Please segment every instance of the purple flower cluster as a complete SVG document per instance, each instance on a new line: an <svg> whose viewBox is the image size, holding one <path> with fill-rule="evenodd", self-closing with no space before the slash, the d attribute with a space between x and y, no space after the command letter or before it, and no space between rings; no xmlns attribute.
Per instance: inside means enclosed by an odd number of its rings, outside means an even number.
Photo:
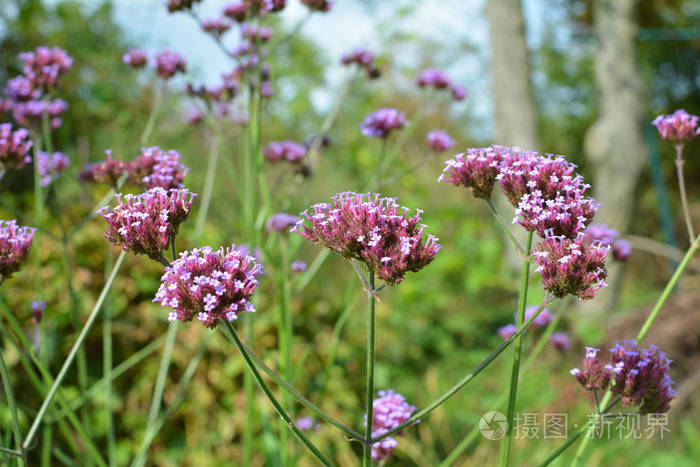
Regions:
<svg viewBox="0 0 700 467"><path fill-rule="evenodd" d="M497 332L499 335L503 340L507 340L517 332L517 328L514 324L510 323L500 328L499 328Z"/></svg>
<svg viewBox="0 0 700 467"><path fill-rule="evenodd" d="M571 341L569 337L566 333L562 332L556 332L551 335L549 339L549 343L556 349L562 352L566 352L570 349L571 345Z"/></svg>
<svg viewBox="0 0 700 467"><path fill-rule="evenodd" d="M31 302L30 306L32 311L32 320L35 325L39 324L47 306L44 300L36 300Z"/></svg>
<svg viewBox="0 0 700 467"><path fill-rule="evenodd" d="M38 170L41 178L40 182L41 186L48 186L58 174L70 165L70 160L67 155L60 152L55 152L51 154L42 151L38 153Z"/></svg>
<svg viewBox="0 0 700 467"><path fill-rule="evenodd" d="M307 265L304 261L300 260L295 260L290 264L290 268L293 272L297 272L300 273L306 271L307 267Z"/></svg>
<svg viewBox="0 0 700 467"><path fill-rule="evenodd" d="M0 220L0 278L6 279L19 270L28 257L32 245L35 229L30 227L18 226L15 220L8 221Z"/></svg>
<svg viewBox="0 0 700 467"><path fill-rule="evenodd" d="M271 28L263 26L258 26L246 23L242 25L241 30L241 34L243 38L248 40L252 44L260 43L264 43L271 39L274 32Z"/></svg>
<svg viewBox="0 0 700 467"><path fill-rule="evenodd" d="M499 174L500 166L507 148L499 146L493 146L485 148L469 148L466 153L456 154L446 161L444 169L437 182L445 181L456 186L463 186L470 189L475 197L486 199L490 198L493 187Z"/></svg>
<svg viewBox="0 0 700 467"><path fill-rule="evenodd" d="M326 12L330 11L331 7L333 6L333 2L328 0L301 0L301 3L308 7L310 10L320 12Z"/></svg>
<svg viewBox="0 0 700 467"><path fill-rule="evenodd" d="M363 135L373 137L386 138L394 130L402 128L409 123L405 119L405 113L393 108L382 108L369 115L363 121L360 126Z"/></svg>
<svg viewBox="0 0 700 467"><path fill-rule="evenodd" d="M32 160L31 156L28 154L33 144L29 137L29 132L23 128L19 128L13 131L12 123L4 123L0 125L0 174L7 169L20 169Z"/></svg>
<svg viewBox="0 0 700 467"><path fill-rule="evenodd" d="M596 224L590 224L583 233L586 246L589 246L595 243L612 247L613 257L619 261L626 261L632 250L631 245L628 240L618 238L618 231L601 223Z"/></svg>
<svg viewBox="0 0 700 467"><path fill-rule="evenodd" d="M268 218L266 225L266 229L271 232L287 232L301 220L298 216L286 213L278 213Z"/></svg>
<svg viewBox="0 0 700 467"><path fill-rule="evenodd" d="M202 21L201 26L203 30L211 33L217 36L221 36L232 27L232 23L228 19L224 18L213 18Z"/></svg>
<svg viewBox="0 0 700 467"><path fill-rule="evenodd" d="M390 389L378 392L378 398L374 399L373 404L372 431L372 437L379 436L397 427L411 418L416 409L415 407L407 403L404 396ZM382 460L390 457L398 443L395 438L390 436L384 438L372 446L371 455L373 459Z"/></svg>
<svg viewBox="0 0 700 467"><path fill-rule="evenodd" d="M33 51L21 53L19 57L23 63L22 74L8 80L4 92L6 99L0 101L0 113L11 114L15 121L24 126L40 123L47 113L50 118L50 128L58 128L61 124L60 116L67 110L68 104L61 99L47 100L45 96L57 86L59 78L70 70L73 60L61 48L40 46Z"/></svg>
<svg viewBox="0 0 700 467"><path fill-rule="evenodd" d="M169 313L168 320L190 321L195 317L209 328L215 328L220 319L236 320L242 311L255 312L254 306L251 302L253 293L259 284L256 278L262 271L262 265L257 264L254 258L233 246L214 251L210 246L181 253L179 258L166 268L161 280L161 285L153 301L175 310Z"/></svg>
<svg viewBox="0 0 700 467"><path fill-rule="evenodd" d="M669 115L660 115L656 117L652 123L655 125L660 135L664 139L679 142L692 139L700 134L700 128L698 125L700 121L699 117L694 115L688 114L684 109L680 109Z"/></svg>
<svg viewBox="0 0 700 467"><path fill-rule="evenodd" d="M439 90L449 89L454 100L463 100L466 96L466 89L462 86L453 84L451 78L442 70L433 68L429 68L421 71L418 76L417 81L417 85L422 88L428 87L432 87Z"/></svg>
<svg viewBox="0 0 700 467"><path fill-rule="evenodd" d="M86 182L105 183L116 189L120 178L128 171L128 164L121 160L112 159L112 150L106 150L107 160L99 162L87 164L80 174L80 179Z"/></svg>
<svg viewBox="0 0 700 467"><path fill-rule="evenodd" d="M407 216L409 209L399 206L394 198L383 198L378 194L359 194L352 192L338 193L333 199L331 204L319 203L312 207L313 212L304 211L300 214L309 224L302 220L293 229L313 244L319 244L348 258L363 261L382 280L391 285L402 282L407 271L417 272L431 262L441 247L437 242L437 238L429 234L424 235L425 226L421 223L420 210L413 216Z"/></svg>
<svg viewBox="0 0 700 467"><path fill-rule="evenodd" d="M244 21L250 10L250 6L247 2L243 1L237 1L239 2L226 4L223 9L222 12L223 15L240 23Z"/></svg>
<svg viewBox="0 0 700 467"><path fill-rule="evenodd" d="M137 183L141 182L149 188L160 187L165 189L178 188L182 188L184 178L190 170L180 162L181 156L176 150L172 150L165 151L156 146L147 148L141 148L141 154L128 164L128 171L133 181Z"/></svg>
<svg viewBox="0 0 700 467"><path fill-rule="evenodd" d="M187 190L173 189L168 191L162 188L157 187L139 195L117 195L118 205L113 208L105 207L97 212L109 223L105 236L110 242L136 254L143 254L157 261L161 260L163 250L167 249L176 236L180 224L188 217L194 195Z"/></svg>
<svg viewBox="0 0 700 467"><path fill-rule="evenodd" d="M547 308L544 308L531 323L532 328L537 328L546 326L552 321L553 317ZM517 331L517 327L513 322L498 329L498 334L503 340L507 340ZM536 312L539 307L537 304L526 308L524 315L524 321L526 322ZM516 310L514 318L517 319L517 312Z"/></svg>
<svg viewBox="0 0 700 467"><path fill-rule="evenodd" d="M147 52L141 49L132 49L123 55L122 59L123 63L130 67L135 68L140 68L146 65L147 61Z"/></svg>
<svg viewBox="0 0 700 467"><path fill-rule="evenodd" d="M183 74L186 70L186 60L179 54L168 49L164 49L157 53L154 59L154 64L157 74L162 78L167 80L179 72Z"/></svg>
<svg viewBox="0 0 700 467"><path fill-rule="evenodd" d="M517 222L529 231L535 231L540 237L557 236L564 236L568 238L575 238L578 234L583 232L597 211L600 205L592 198L584 196L582 191L573 190L568 192L560 193L554 198L545 198L538 192L530 193L523 196L515 212L514 222Z"/></svg>
<svg viewBox="0 0 700 467"><path fill-rule="evenodd" d="M375 57L373 53L363 48L358 47L351 52L342 56L341 61L342 65L348 65L355 64L359 67L365 70L370 79L375 79L381 77L381 72L377 67L375 63Z"/></svg>
<svg viewBox="0 0 700 467"><path fill-rule="evenodd" d="M603 365L597 357L598 349L587 347L583 369L575 368L570 371L584 388L589 390L608 389L616 396L620 396L623 405L639 406L641 414L654 413L664 413L669 410L671 401L676 393L672 386L674 382L668 374L671 362L658 347L651 345L646 349L640 349L633 340L619 342L610 350L611 358L610 363Z"/></svg>
<svg viewBox="0 0 700 467"><path fill-rule="evenodd" d="M444 130L433 130L427 134L427 138L428 144L430 148L437 152L442 152L446 151L455 145L455 140Z"/></svg>
<svg viewBox="0 0 700 467"><path fill-rule="evenodd" d="M579 236L573 240L567 237L550 235L538 244L533 254L538 264L536 271L541 273L544 289L556 297L561 298L569 294L577 296L582 300L592 299L599 290L606 285L605 280L607 273L605 266L605 260L610 247L598 244L586 246L583 241L583 237Z"/></svg>
<svg viewBox="0 0 700 467"><path fill-rule="evenodd" d="M285 140L281 141L274 141L267 144L262 152L265 159L271 162L276 162L285 160L292 163L298 163L302 162L307 153L308 149L305 145L289 140Z"/></svg>

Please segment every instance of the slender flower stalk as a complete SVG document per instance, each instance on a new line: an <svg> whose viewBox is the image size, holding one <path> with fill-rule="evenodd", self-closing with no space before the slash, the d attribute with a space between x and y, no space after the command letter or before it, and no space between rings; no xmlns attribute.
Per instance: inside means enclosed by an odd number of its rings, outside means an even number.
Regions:
<svg viewBox="0 0 700 467"><path fill-rule="evenodd" d="M373 434L373 410L374 388L375 345L375 317L376 297L372 292L375 287L375 280L374 271L369 269L369 285L367 317L367 341L366 364L366 400L367 414L365 426L365 443L363 451L363 465L366 467L371 467L372 459L371 453L372 445L371 441Z"/></svg>
<svg viewBox="0 0 700 467"><path fill-rule="evenodd" d="M375 443L391 435L400 431L410 425L423 418L443 404L477 377L479 373L485 369L526 330L545 308L552 303L546 299L515 333L501 344L484 360L475 368L447 391L427 406L417 412L409 419L395 428L372 438L371 442Z"/></svg>
<svg viewBox="0 0 700 467"><path fill-rule="evenodd" d="M258 371L253 361L246 351L244 346L231 323L225 319L221 321L221 325L225 327L243 357L245 362L253 377L269 400L278 414L285 422L287 426L323 465L328 466L333 465L331 461L313 444L279 403L266 383Z"/></svg>
<svg viewBox="0 0 700 467"><path fill-rule="evenodd" d="M31 446L41 422L66 375L76 355L78 350L84 342L91 327L98 315L108 292L114 281L126 255L123 250L117 259L109 277L102 290L92 310L77 339L62 366L48 394L44 400L29 430L22 446L23 449L27 449Z"/></svg>
<svg viewBox="0 0 700 467"><path fill-rule="evenodd" d="M683 167L685 162L683 158L683 143L679 142L675 144L676 154L675 164L677 169L678 182L684 216L685 221L690 241L692 245L696 241L690 213L684 177Z"/></svg>
<svg viewBox="0 0 700 467"><path fill-rule="evenodd" d="M515 346L513 358L507 418L509 429L502 445L500 465L504 466L508 465L513 432L512 428L515 415L522 345L522 336L518 336L515 342ZM529 256L533 240L533 233L531 230L528 234L526 250L526 257L523 263L521 275L521 286L519 296L516 324L517 327L521 327L525 319L525 308L527 304L527 300L529 281L530 262L527 256Z"/></svg>
<svg viewBox="0 0 700 467"><path fill-rule="evenodd" d="M163 81L162 86L158 85L154 86L154 95L151 108L151 111L143 131L139 139L139 144L142 146L146 145L149 139L156 122L157 118L162 102L165 91L164 88L165 84Z"/></svg>
<svg viewBox="0 0 700 467"><path fill-rule="evenodd" d="M1 376L8 407L10 408L12 423L12 429L16 444L23 459L24 455L22 445L22 435L19 423L17 405L6 364L1 351L0 354L0 375Z"/></svg>

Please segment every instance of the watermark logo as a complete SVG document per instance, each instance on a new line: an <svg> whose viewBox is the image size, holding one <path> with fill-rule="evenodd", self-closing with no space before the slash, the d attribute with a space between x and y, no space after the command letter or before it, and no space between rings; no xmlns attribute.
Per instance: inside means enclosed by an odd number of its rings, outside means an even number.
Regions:
<svg viewBox="0 0 700 467"><path fill-rule="evenodd" d="M498 440L503 439L508 430L508 422L505 415L498 411L488 411L479 419L479 428L481 433L486 439L493 440Z"/></svg>

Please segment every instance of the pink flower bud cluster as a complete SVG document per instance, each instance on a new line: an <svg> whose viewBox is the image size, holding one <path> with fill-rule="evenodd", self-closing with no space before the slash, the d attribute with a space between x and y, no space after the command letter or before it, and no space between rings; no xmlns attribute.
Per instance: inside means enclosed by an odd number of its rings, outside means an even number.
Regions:
<svg viewBox="0 0 700 467"><path fill-rule="evenodd" d="M420 210L413 216L408 216L408 208L400 207L394 198L381 198L379 194L359 194L352 192L338 193L333 199L331 204L321 203L314 205L311 212L305 211L300 215L303 219L292 229L314 244L321 245L340 254L346 258L362 261L382 280L391 285L402 282L407 271L417 272L430 263L441 248L436 237L424 233L425 226L421 223Z"/></svg>
<svg viewBox="0 0 700 467"><path fill-rule="evenodd" d="M308 149L305 145L289 140L285 140L281 141L274 141L267 144L262 152L265 159L271 162L276 162L285 160L292 163L298 163L302 162L307 153Z"/></svg>
<svg viewBox="0 0 700 467"><path fill-rule="evenodd" d="M427 134L427 138L428 144L430 148L437 152L442 152L446 151L455 145L455 140L444 130L433 130Z"/></svg>
<svg viewBox="0 0 700 467"><path fill-rule="evenodd" d="M451 93L454 100L463 100L466 96L466 89L462 86L453 84L451 78L442 70L434 68L429 68L421 71L418 76L417 81L417 85L422 88L432 87L438 90L450 90Z"/></svg>
<svg viewBox="0 0 700 467"><path fill-rule="evenodd" d="M584 241L587 247L596 242L602 245L612 246L613 258L619 261L626 261L632 251L631 244L626 239L618 238L618 231L609 227L601 222L596 224L590 224L584 232Z"/></svg>
<svg viewBox="0 0 700 467"><path fill-rule="evenodd" d="M34 233L37 229L17 225L15 220L8 221L0 220L0 278L6 279L19 270L28 257L33 241Z"/></svg>
<svg viewBox="0 0 700 467"><path fill-rule="evenodd" d="M110 242L136 254L143 254L157 261L161 260L163 250L167 249L177 234L180 224L188 217L193 199L195 195L186 190L175 189L167 190L157 187L139 195L117 195L118 205L113 208L105 207L97 212L109 223L105 236Z"/></svg>
<svg viewBox="0 0 700 467"><path fill-rule="evenodd" d="M578 234L583 232L597 211L600 205L592 198L584 196L582 191L574 190L562 193L558 193L555 198L545 198L538 190L524 195L518 205L513 223L518 223L529 231L534 231L541 237L562 235L569 238L575 238Z"/></svg>
<svg viewBox="0 0 700 467"><path fill-rule="evenodd" d="M165 151L156 146L153 147L141 148L141 154L128 164L128 169L132 180L137 183L140 182L144 184L149 188L160 187L165 189L178 188L182 188L184 178L190 170L180 162L181 156L176 150L172 150Z"/></svg>
<svg viewBox="0 0 700 467"><path fill-rule="evenodd" d="M548 343L553 347L558 350L562 352L567 352L571 347L571 341L569 337L566 333L562 332L554 332L550 337Z"/></svg>
<svg viewBox="0 0 700 467"><path fill-rule="evenodd" d="M381 72L377 67L375 63L375 57L373 53L363 48L358 47L351 52L342 56L341 61L342 65L348 65L355 64L360 68L365 70L370 79L375 79L381 77Z"/></svg>
<svg viewBox="0 0 700 467"><path fill-rule="evenodd" d="M232 23L228 19L224 18L214 18L210 19L203 20L201 26L203 30L211 33L215 35L220 37L222 35L232 27Z"/></svg>
<svg viewBox="0 0 700 467"><path fill-rule="evenodd" d="M700 128L698 125L700 121L699 117L694 115L688 114L684 109L680 109L669 115L660 115L656 117L652 123L655 125L660 135L664 139L679 142L692 139L700 134Z"/></svg>
<svg viewBox="0 0 700 467"><path fill-rule="evenodd" d="M546 326L553 320L553 316L546 307L536 317L530 325L534 328L538 328ZM510 323L498 329L499 336L504 340L508 339L518 330L514 323ZM524 314L524 322L527 322L533 314L537 311L539 307L537 304L526 308ZM517 320L517 310L514 315L514 319Z"/></svg>
<svg viewBox="0 0 700 467"><path fill-rule="evenodd" d="M596 244L587 247L584 243L582 235L574 239L563 236L550 235L538 244L533 254L539 266L535 270L541 274L544 289L555 297L561 298L570 294L578 297L582 300L592 299L599 290L606 285L605 280L607 273L605 266L605 260L610 247Z"/></svg>
<svg viewBox="0 0 700 467"><path fill-rule="evenodd" d="M674 383L668 373L671 361L667 358L665 353L652 344L646 349L639 349L635 341L629 340L616 343L614 347L610 349L611 355L610 363L603 365L599 360L597 356L598 349L587 347L583 370L574 367L570 372L585 389L592 390L610 390L614 396L620 396L623 405L639 407L641 414L656 413L664 413L669 410L671 401L677 392L671 387Z"/></svg>
<svg viewBox="0 0 700 467"><path fill-rule="evenodd" d="M326 12L330 11L331 7L333 6L333 2L329 0L301 0L301 3L305 5L308 8L313 11L322 12Z"/></svg>
<svg viewBox="0 0 700 467"><path fill-rule="evenodd" d="M409 123L405 120L405 113L393 108L382 108L369 115L363 121L360 126L363 135L373 137L386 138L394 130L400 129Z"/></svg>
<svg viewBox="0 0 700 467"><path fill-rule="evenodd" d="M67 155L60 152L55 152L51 154L42 151L38 153L38 170L41 178L40 181L41 186L48 186L58 174L70 165L70 160Z"/></svg>
<svg viewBox="0 0 700 467"><path fill-rule="evenodd" d="M111 150L106 150L107 158L105 161L87 164L80 174L80 179L86 182L105 183L116 189L118 185L118 181L124 174L128 172L128 164L121 160L113 159Z"/></svg>
<svg viewBox="0 0 700 467"><path fill-rule="evenodd" d="M611 390L614 395L621 396L623 405L634 406L640 406L641 414L654 413L664 413L669 410L671 401L677 392L672 387L674 382L668 374L671 362L658 347L651 345L646 349L639 349L633 340L618 342L611 350L611 363L607 366L611 376Z"/></svg>
<svg viewBox="0 0 700 467"><path fill-rule="evenodd" d="M167 80L178 73L186 73L186 60L179 54L168 49L164 49L157 53L154 59L154 64L157 74L162 78Z"/></svg>
<svg viewBox="0 0 700 467"><path fill-rule="evenodd" d="M485 148L469 148L466 153L456 154L446 161L444 169L437 182L445 181L456 186L463 186L470 189L475 197L486 199L490 198L493 187L499 174L499 167L507 149L500 146L493 146Z"/></svg>
<svg viewBox="0 0 700 467"><path fill-rule="evenodd" d="M243 38L248 40L252 44L260 43L264 43L271 39L274 32L272 28L245 23L241 27L241 34Z"/></svg>
<svg viewBox="0 0 700 467"><path fill-rule="evenodd" d="M53 47L39 46L34 51L21 53L19 56L23 63L22 71L25 77L31 81L33 88L42 88L46 90L53 88L58 84L58 78L69 71L73 63L73 59L63 50L58 47Z"/></svg>
<svg viewBox="0 0 700 467"><path fill-rule="evenodd" d="M130 67L135 68L141 68L146 65L148 59L146 51L141 49L132 49L123 55L122 60L124 64Z"/></svg>
<svg viewBox="0 0 700 467"><path fill-rule="evenodd" d="M384 390L378 392L378 398L374 399L373 403L372 430L372 437L379 436L399 426L403 423L410 419L416 410L416 408L406 402L404 396L390 389ZM376 443L372 446L371 455L373 459L382 460L390 457L398 443L395 438L388 436ZM365 424L367 417L365 414Z"/></svg>
<svg viewBox="0 0 700 467"><path fill-rule="evenodd" d="M47 306L45 301L41 300L36 300L31 302L30 307L32 311L32 321L35 325L39 324Z"/></svg>
<svg viewBox="0 0 700 467"><path fill-rule="evenodd" d="M286 233L301 220L298 216L286 213L278 213L268 218L266 225L266 229L271 232L281 232Z"/></svg>
<svg viewBox="0 0 700 467"><path fill-rule="evenodd" d="M173 13L179 11L190 10L194 4L199 2L202 0L167 0L167 8L169 13Z"/></svg>
<svg viewBox="0 0 700 467"><path fill-rule="evenodd" d="M262 271L262 265L257 264L254 258L233 246L214 251L210 246L181 253L178 259L165 269L160 286L153 301L175 310L169 313L168 320L190 321L196 318L209 328L215 328L221 319L236 320L242 311L254 312L255 308L251 302L253 293L259 284L256 278Z"/></svg>
<svg viewBox="0 0 700 467"><path fill-rule="evenodd" d="M50 119L49 124L52 129L56 129L60 127L62 123L60 116L64 114L68 108L68 103L60 98L53 100L32 100L24 102L15 102L10 106L13 118L19 123L26 126L33 125L40 125L45 115Z"/></svg>
<svg viewBox="0 0 700 467"><path fill-rule="evenodd" d="M7 169L21 169L25 164L30 163L32 159L29 153L33 143L29 138L29 132L23 128L19 128L13 131L12 123L4 123L0 125L0 173Z"/></svg>

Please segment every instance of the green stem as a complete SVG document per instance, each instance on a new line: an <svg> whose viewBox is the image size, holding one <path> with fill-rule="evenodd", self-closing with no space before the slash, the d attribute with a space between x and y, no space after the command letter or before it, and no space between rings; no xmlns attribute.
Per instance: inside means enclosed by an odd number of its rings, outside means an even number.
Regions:
<svg viewBox="0 0 700 467"><path fill-rule="evenodd" d="M561 318L562 313L560 311L556 313L555 317L548 325L544 332L543 332L534 348L522 366L521 378L534 363L547 344L551 335L556 328ZM459 457L477 438L480 432L478 425L475 425L469 433L453 450L441 463L439 467L448 467L454 463ZM508 399L509 393L509 389L505 389L499 397L493 407L500 409Z"/></svg>
<svg viewBox="0 0 700 467"><path fill-rule="evenodd" d="M241 354L250 372L257 383L281 418L286 422L287 426L324 466L332 466L331 461L320 451L296 425L274 396L272 392L263 379L251 358L246 351L236 332L231 323L226 320L222 320L221 323L226 328Z"/></svg>
<svg viewBox="0 0 700 467"><path fill-rule="evenodd" d="M374 386L375 346L375 317L376 297L372 292L375 287L375 274L371 268L369 271L369 283L367 317L367 346L366 361L366 410L365 435L365 443L363 451L363 466L370 467L372 463L371 452L372 443L371 442L372 436L373 414Z"/></svg>
<svg viewBox="0 0 700 467"><path fill-rule="evenodd" d="M164 351L162 356L156 381L154 387L146 429L146 433L153 427L159 414L162 402L162 398L169 369L173 350L179 327L180 321L176 320L169 323Z"/></svg>
<svg viewBox="0 0 700 467"><path fill-rule="evenodd" d="M41 276L40 272L41 268L41 236L43 224L43 209L44 211L41 178L39 171L39 152L41 152L42 138L39 134L34 136L34 158L33 162L34 182L34 223L39 229L35 232L32 244L34 255L34 291L36 296L36 300L40 300L42 291ZM46 357L44 350L45 346L41 344L39 352L43 359ZM39 333L43 335L43 330L45 323L39 323Z"/></svg>
<svg viewBox="0 0 700 467"><path fill-rule="evenodd" d="M280 239L280 269L278 273L278 280L280 300L280 312L278 328L278 332L279 348L282 372L286 380L292 382L293 370L291 358L291 350L293 334L291 320L289 278L289 269L286 239L282 237ZM280 448L282 463L283 467L289 465L289 444L288 431L283 421L281 421L280 434ZM294 416L288 393L283 390L281 400L283 408L288 411L292 417Z"/></svg>
<svg viewBox="0 0 700 467"><path fill-rule="evenodd" d="M17 457L21 457L23 455L21 451L11 449L3 447L0 447L0 454L4 454Z"/></svg>
<svg viewBox="0 0 700 467"><path fill-rule="evenodd" d="M208 164L204 188L203 190L201 206L196 222L194 235L195 239L199 239L203 231L210 206L213 190L220 150L221 136L221 130L220 123L216 121L214 131L214 137L210 149L208 160Z"/></svg>
<svg viewBox="0 0 700 467"><path fill-rule="evenodd" d="M154 86L154 96L150 114L141 136L139 139L139 143L142 147L146 144L151 134L154 127L161 104L164 92L164 88L165 84L163 82L162 87L159 85Z"/></svg>
<svg viewBox="0 0 700 467"><path fill-rule="evenodd" d="M515 416L520 364L522 348L522 338L520 335L516 340L513 358L510 387L509 399L507 411L507 419L509 430L507 431L501 451L500 465L503 467L508 465L513 431L512 429ZM526 246L526 257L523 262L521 277L521 283L516 321L516 326L520 327L524 320L528 292L530 264L529 257L533 239L533 232L529 231Z"/></svg>
<svg viewBox="0 0 700 467"><path fill-rule="evenodd" d="M111 300L107 299L106 301L103 319L103 377L108 381L106 391L105 413L107 424L107 450L109 465L116 465L116 440L114 427L113 408L113 400L112 369L113 365L112 346L112 311ZM107 245L105 269L105 274L111 268L113 260L111 245ZM81 395L85 395L84 389Z"/></svg>
<svg viewBox="0 0 700 467"><path fill-rule="evenodd" d="M491 198L486 199L488 205L495 217L497 221L501 227L513 244L514 246L521 255L527 257L525 252L505 222L495 206Z"/></svg>
<svg viewBox="0 0 700 467"><path fill-rule="evenodd" d="M683 171L684 161L682 153L684 144L680 143L675 145L676 151L676 158L675 162L677 170L677 173L684 217L688 233L691 244L697 244L697 240L694 240L695 236L690 213Z"/></svg>
<svg viewBox="0 0 700 467"><path fill-rule="evenodd" d="M376 437L372 438L371 443L375 443L409 426L423 418L444 403L468 384L475 379L478 374L486 368L528 328L546 306L550 305L550 301L545 300L525 323L517 329L513 335L502 343L484 360L474 369L446 392L426 407L417 412L408 420L383 434Z"/></svg>
<svg viewBox="0 0 700 467"><path fill-rule="evenodd" d="M42 442L41 467L51 467L51 451L53 443L53 426L50 424L46 424L43 429L42 438Z"/></svg>
<svg viewBox="0 0 700 467"><path fill-rule="evenodd" d="M52 386L30 428L22 447L25 449L32 444L33 440L37 433L38 428L64 378L76 355L78 350L84 342L87 335L99 312L107 294L113 283L126 255L123 250L119 256L112 271L99 296L97 301L79 335L68 356L64 362Z"/></svg>
<svg viewBox="0 0 700 467"><path fill-rule="evenodd" d="M5 362L5 361L0 350L0 375L2 378L5 394L12 418L12 427L15 440L20 452L23 452L22 443L22 436L20 427L16 400L14 394ZM23 453L21 458L24 458Z"/></svg>

